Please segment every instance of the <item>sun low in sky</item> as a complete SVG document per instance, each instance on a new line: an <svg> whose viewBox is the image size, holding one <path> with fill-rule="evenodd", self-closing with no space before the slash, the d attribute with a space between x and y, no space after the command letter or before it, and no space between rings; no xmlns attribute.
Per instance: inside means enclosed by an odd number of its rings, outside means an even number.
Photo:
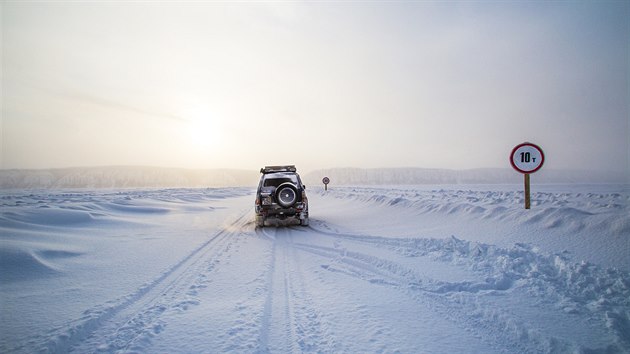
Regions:
<svg viewBox="0 0 630 354"><path fill-rule="evenodd" d="M630 4L622 1L576 2L198 2L63 2L29 2L5 1L1 3L2 67L1 168L50 168L76 166L134 165L197 168L233 168L256 169L265 164L293 163L307 169L334 167L418 167L462 169L488 167L509 167L508 154L518 144L529 140L545 149L547 168L625 171L629 170L629 62Z"/></svg>

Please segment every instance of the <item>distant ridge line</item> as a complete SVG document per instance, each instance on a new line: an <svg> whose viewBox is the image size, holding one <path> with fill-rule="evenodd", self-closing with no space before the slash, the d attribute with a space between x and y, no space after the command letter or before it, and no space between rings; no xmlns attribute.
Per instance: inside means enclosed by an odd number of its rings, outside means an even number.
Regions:
<svg viewBox="0 0 630 354"><path fill-rule="evenodd" d="M223 187L256 187L260 175L258 170L226 169L195 169L137 166L105 166L103 167L78 167L47 169L12 169L0 170L0 189L94 188L130 188ZM435 184L518 184L523 183L522 175L509 168L485 168L461 170L418 168L339 168L321 169L306 173L301 172L298 164L298 171L306 185L320 185L323 176L331 178L331 185L412 185ZM532 177L532 183L611 183L630 184L627 173L618 172L562 170L543 169Z"/></svg>
<svg viewBox="0 0 630 354"><path fill-rule="evenodd" d="M186 187L206 187L251 186L257 184L258 171L253 171L233 169L193 169L158 167L132 166L105 166L103 167L76 167L52 169L40 169L36 170L24 169L0 170L0 188L5 189L65 188L140 188L147 187L151 188Z"/></svg>
<svg viewBox="0 0 630 354"><path fill-rule="evenodd" d="M400 185L445 184L516 184L523 183L522 175L510 168L484 168L461 170L418 168L334 168L314 171L303 177L307 184L321 184L321 180L325 175L331 179L331 184L344 185ZM545 169L538 172L531 178L538 183L629 183L628 175L621 172L564 170Z"/></svg>

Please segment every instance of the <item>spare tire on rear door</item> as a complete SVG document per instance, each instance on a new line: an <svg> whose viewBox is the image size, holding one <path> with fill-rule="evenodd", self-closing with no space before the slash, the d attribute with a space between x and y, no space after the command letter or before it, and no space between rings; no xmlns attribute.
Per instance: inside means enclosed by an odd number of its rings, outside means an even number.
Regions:
<svg viewBox="0 0 630 354"><path fill-rule="evenodd" d="M277 187L276 192L276 198L279 205L285 208L291 207L296 203L297 199L297 189L291 182L286 182Z"/></svg>

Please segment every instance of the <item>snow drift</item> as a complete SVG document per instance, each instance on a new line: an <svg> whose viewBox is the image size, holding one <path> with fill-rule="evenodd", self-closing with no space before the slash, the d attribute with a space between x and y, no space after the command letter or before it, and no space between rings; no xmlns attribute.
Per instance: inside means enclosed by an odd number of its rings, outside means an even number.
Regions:
<svg viewBox="0 0 630 354"><path fill-rule="evenodd" d="M0 352L348 352L619 353L630 352L630 280L628 203L630 196L627 186L601 185L550 185L534 190L531 210L524 211L519 186L467 186L357 187L310 188L311 227L255 228L253 221L253 188L3 191L0 195L0 268L2 311L0 315Z"/></svg>

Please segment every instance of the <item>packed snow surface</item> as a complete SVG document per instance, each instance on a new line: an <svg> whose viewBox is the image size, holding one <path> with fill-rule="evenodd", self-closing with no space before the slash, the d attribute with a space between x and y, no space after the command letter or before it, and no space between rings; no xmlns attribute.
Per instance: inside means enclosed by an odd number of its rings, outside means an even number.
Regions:
<svg viewBox="0 0 630 354"><path fill-rule="evenodd" d="M186 353L249 352L254 353L317 352L372 353L630 353L630 222L628 186L620 185L545 185L532 192L532 210L525 210L519 186L502 185L460 186L333 187L326 191L309 186L311 225L256 228L253 221L254 190L247 188L199 189L3 191L0 195L2 208L0 218L0 352L40 352L113 353L117 352Z"/></svg>

